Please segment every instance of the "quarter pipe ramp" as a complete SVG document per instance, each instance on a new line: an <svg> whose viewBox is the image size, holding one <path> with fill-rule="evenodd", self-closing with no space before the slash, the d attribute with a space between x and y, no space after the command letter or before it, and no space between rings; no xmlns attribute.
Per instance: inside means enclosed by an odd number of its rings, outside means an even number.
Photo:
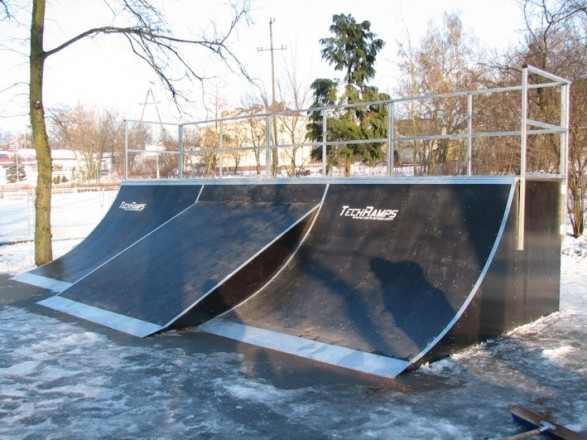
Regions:
<svg viewBox="0 0 587 440"><path fill-rule="evenodd" d="M502 239L515 195L515 184L511 181L497 184L451 184L331 185L319 215L300 249L278 275L253 297L222 317L201 325L204 331L354 369L393 377L424 357L452 328L469 305L483 282Z"/></svg>
<svg viewBox="0 0 587 440"><path fill-rule="evenodd" d="M146 235L196 202L202 186L177 184L159 185L158 186L126 182L121 187L109 211L93 231L72 251L48 264L28 272L12 277L17 281L57 291L62 291L120 253Z"/></svg>

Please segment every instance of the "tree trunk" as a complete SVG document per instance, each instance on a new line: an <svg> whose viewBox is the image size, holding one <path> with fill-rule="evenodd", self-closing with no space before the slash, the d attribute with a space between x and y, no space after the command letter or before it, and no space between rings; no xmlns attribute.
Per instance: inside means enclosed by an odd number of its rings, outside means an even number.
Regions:
<svg viewBox="0 0 587 440"><path fill-rule="evenodd" d="M349 154L345 156L345 177L350 177L351 175L351 168L353 160L352 161L353 157L351 154Z"/></svg>
<svg viewBox="0 0 587 440"><path fill-rule="evenodd" d="M50 211L51 205L51 183L52 162L45 122L45 117L42 98L43 78L45 55L43 47L45 0L34 0L31 26L30 57L30 86L29 101L32 132L32 140L36 151L38 172L35 202L35 230L34 234L35 252L35 265L41 265L46 264L52 260Z"/></svg>
<svg viewBox="0 0 587 440"><path fill-rule="evenodd" d="M568 198L569 196L567 211L571 221L573 231L572 233L575 238L582 236L584 232L584 226L585 222L583 205L584 201L583 192L583 185L584 181L581 175L575 171L571 167L568 184Z"/></svg>

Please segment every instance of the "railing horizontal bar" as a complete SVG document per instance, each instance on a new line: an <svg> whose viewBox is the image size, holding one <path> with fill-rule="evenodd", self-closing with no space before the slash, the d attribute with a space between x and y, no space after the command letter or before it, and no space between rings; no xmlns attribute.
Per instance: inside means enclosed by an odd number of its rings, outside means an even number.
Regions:
<svg viewBox="0 0 587 440"><path fill-rule="evenodd" d="M562 84L567 85L571 83L571 81L538 68L534 66L529 65L525 67L529 70L528 71L539 75L549 79L553 81L557 82L557 86Z"/></svg>
<svg viewBox="0 0 587 440"><path fill-rule="evenodd" d="M184 125L186 124L180 123L166 122L156 121L142 120L126 119L123 121L128 122L146 124L162 125L179 126Z"/></svg>
<svg viewBox="0 0 587 440"><path fill-rule="evenodd" d="M184 146L183 154L187 155L210 154L222 152L255 151L265 151L267 147L263 146L226 147L222 148L209 148L189 149ZM456 133L454 134L395 137L393 141L399 143L404 142L436 140L453 140L466 139L469 135L466 133ZM325 145L332 146L340 146L356 144L378 143L383 144L388 140L385 138L378 138L374 139L342 141L327 141ZM482 132L472 133L470 137L477 138L494 137L521 136L521 131L503 131L499 132ZM276 149L299 148L308 147L317 148L321 147L324 143L311 142L311 143L279 145L268 147L272 150ZM149 154L154 156L158 154L179 154L178 150L159 150L127 149L129 153ZM528 135L555 134L559 134L566 131L562 128L554 127L536 130L528 130Z"/></svg>
<svg viewBox="0 0 587 440"><path fill-rule="evenodd" d="M548 130L552 130L556 132L556 130L560 130L560 128L562 127L551 124L544 122L527 119L527 124L530 125L543 128Z"/></svg>

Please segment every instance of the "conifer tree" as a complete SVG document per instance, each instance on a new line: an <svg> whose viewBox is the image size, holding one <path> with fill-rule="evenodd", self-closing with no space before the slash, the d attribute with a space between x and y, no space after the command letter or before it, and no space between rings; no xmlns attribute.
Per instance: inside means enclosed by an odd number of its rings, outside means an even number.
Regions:
<svg viewBox="0 0 587 440"><path fill-rule="evenodd" d="M14 183L21 182L26 178L26 173L18 156L15 154L12 159L12 163L8 168L6 174L7 181L10 183Z"/></svg>
<svg viewBox="0 0 587 440"><path fill-rule="evenodd" d="M345 175L349 176L352 163L357 160L372 164L383 157L382 143L342 143L342 141L380 139L387 137L387 108L384 104L355 105L361 103L389 99L388 95L380 93L376 87L369 86L367 82L375 76L375 63L377 54L383 47L385 43L370 30L371 25L369 21L357 22L351 15L339 14L333 16L333 22L330 27L331 37L321 39L322 51L322 59L333 65L335 70L345 72L342 82L322 78L316 79L312 85L314 100L312 107L318 109L311 112L308 127L308 138L320 142L323 138L323 117L319 107L337 105L346 106L327 114L327 141L341 141L341 145L330 145L327 149L327 157L328 168L342 160L345 166ZM318 148L313 151L314 159L322 159L322 148Z"/></svg>

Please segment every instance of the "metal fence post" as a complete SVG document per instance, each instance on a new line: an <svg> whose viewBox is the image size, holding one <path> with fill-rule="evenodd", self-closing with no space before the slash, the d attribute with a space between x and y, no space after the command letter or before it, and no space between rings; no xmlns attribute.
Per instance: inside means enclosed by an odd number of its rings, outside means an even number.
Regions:
<svg viewBox="0 0 587 440"><path fill-rule="evenodd" d="M570 116L570 84L567 83L561 86L561 125L564 129L560 136L560 158L561 162L560 167L560 172L563 178L561 185L561 199L560 214L561 218L560 225L560 234L564 237L566 230L567 208L568 186L569 162L569 136L568 136Z"/></svg>
<svg viewBox="0 0 587 440"><path fill-rule="evenodd" d="M222 177L223 173L223 126L223 122L221 119L219 122L219 177Z"/></svg>
<svg viewBox="0 0 587 440"><path fill-rule="evenodd" d="M128 153L129 155L128 149L129 151L128 144L128 121L124 120L125 133L124 144L124 161L123 168L124 166L123 172L124 180L128 180Z"/></svg>
<svg viewBox="0 0 587 440"><path fill-rule="evenodd" d="M183 179L184 158L184 154L183 131L183 123L178 126L178 175L179 179Z"/></svg>
<svg viewBox="0 0 587 440"><path fill-rule="evenodd" d="M266 123L266 161L265 159L266 165L266 178L271 178L271 165L272 167L271 158L271 118L269 114L265 115Z"/></svg>
<svg viewBox="0 0 587 440"><path fill-rule="evenodd" d="M521 123L520 134L521 142L519 178L520 178L518 212L518 225L517 244L516 249L520 251L524 249L525 214L526 184L527 141L527 121L528 117L527 113L528 95L528 70L526 66L522 70L522 91L521 114Z"/></svg>
<svg viewBox="0 0 587 440"><path fill-rule="evenodd" d="M323 108L322 119L322 127L323 131L322 140L322 175L324 179L326 177L327 169L327 110Z"/></svg>
<svg viewBox="0 0 587 440"><path fill-rule="evenodd" d="M387 103L388 109L388 133L387 164L388 169L387 175L390 177L394 175L395 160L394 156L395 152L395 115L394 113L395 109L394 102Z"/></svg>
<svg viewBox="0 0 587 440"><path fill-rule="evenodd" d="M467 96L467 117L468 121L467 152L467 176L472 176L472 171L473 149L473 139L472 135L473 127L472 123L473 115L473 96L470 92Z"/></svg>

